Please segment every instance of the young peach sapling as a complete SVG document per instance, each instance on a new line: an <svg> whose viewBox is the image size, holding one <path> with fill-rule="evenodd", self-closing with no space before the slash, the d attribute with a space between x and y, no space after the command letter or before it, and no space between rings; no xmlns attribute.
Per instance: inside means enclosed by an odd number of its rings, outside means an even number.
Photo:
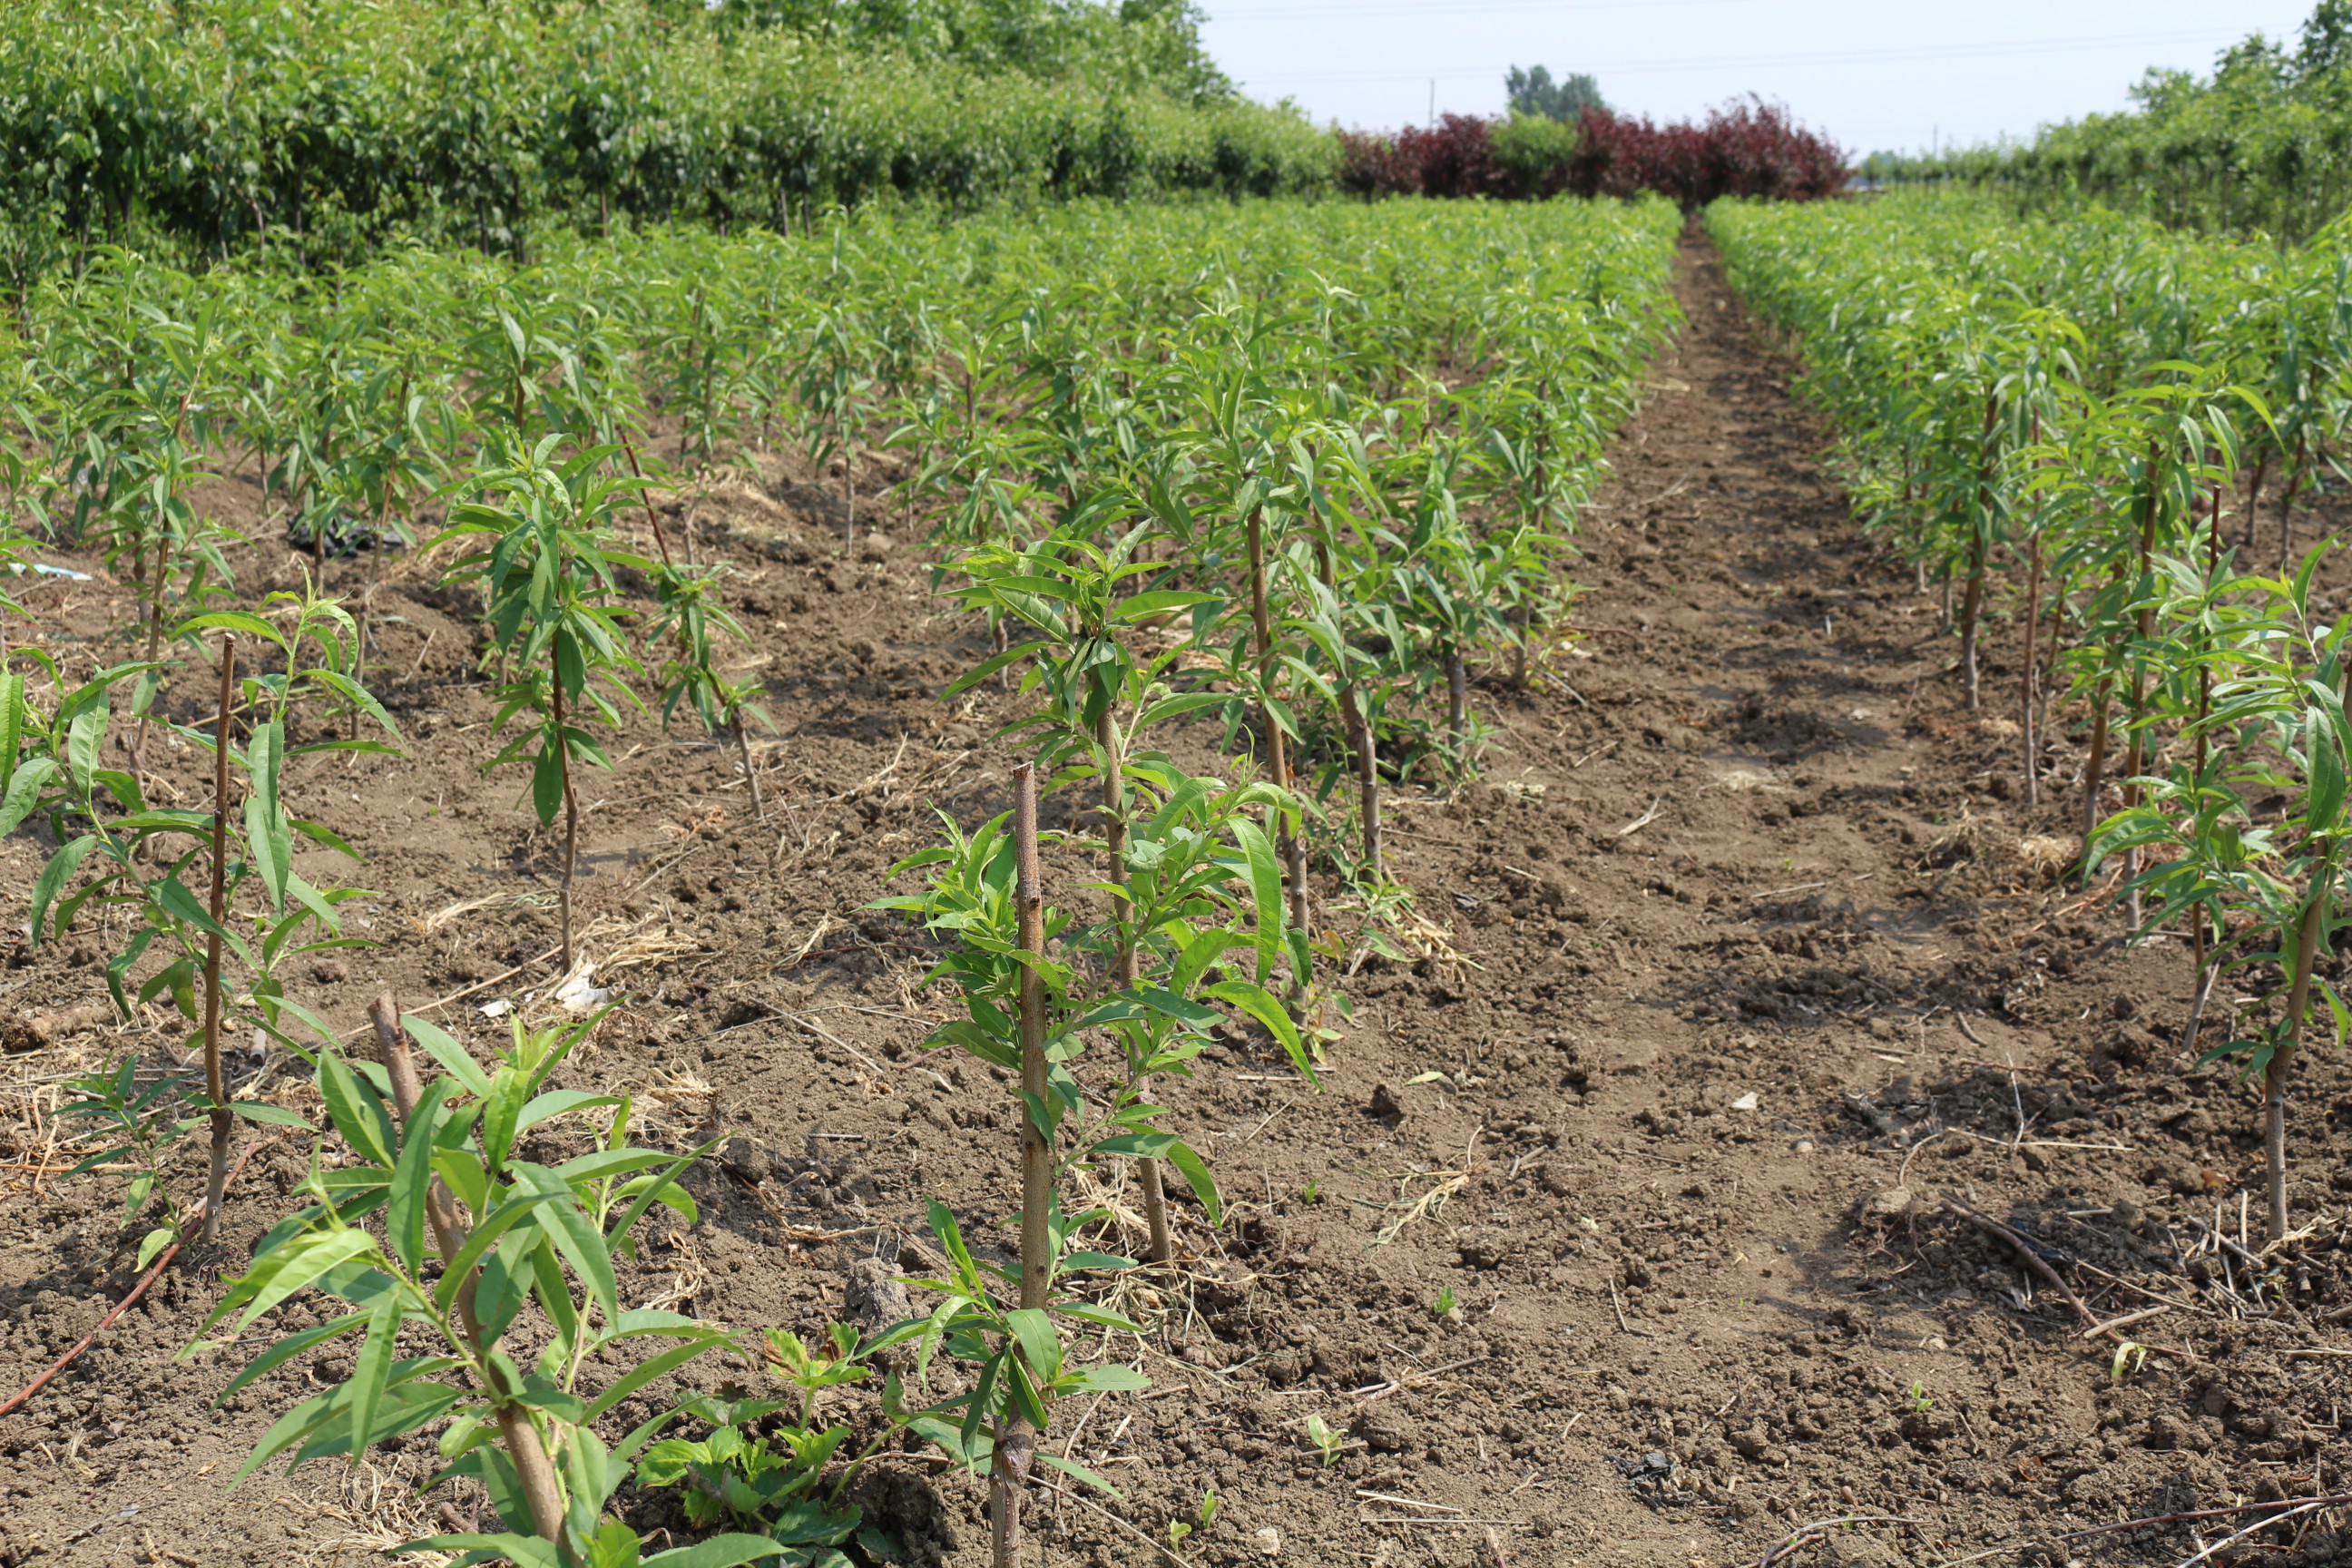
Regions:
<svg viewBox="0 0 2352 1568"><path fill-rule="evenodd" d="M0 833L36 815L47 818L58 845L31 889L32 939L64 935L91 906L131 916L127 938L105 965L107 986L119 1012L132 1016L131 973L161 942L165 959L136 989L139 1003L166 994L192 1026L205 1062L205 1105L214 1137L202 1234L209 1240L219 1209L233 1117L302 1126L291 1111L228 1097L219 1040L228 1017L292 1044L282 1025L288 1014L317 1036L332 1032L287 994L278 970L299 955L361 943L342 934L338 909L360 890L316 888L292 869L296 834L357 859L350 846L324 826L290 816L283 799L288 763L307 754L335 751L394 752L391 741L322 739L289 744L289 717L305 699L331 693L373 718L394 742L399 731L374 699L337 667L348 660L353 626L333 602L283 595L285 617L222 610L193 617L173 635L193 644L206 631L220 631L219 689L210 727L184 726L177 733L214 753L214 811L152 806L136 775L99 766L120 689L155 668L142 663L106 668L64 697L46 721L26 704L21 674L0 675ZM236 636L280 650L279 671L236 675ZM232 823L231 765L246 775L241 830ZM231 740L233 713L242 707L250 716L244 747ZM202 858L210 896L200 898L186 878ZM142 1240L142 1259L163 1245L170 1229L159 1226ZM233 907L250 894L262 907L244 921L232 919ZM226 959L243 971L236 984L223 982ZM305 668L305 649L316 645L323 662ZM72 886L91 863L100 873Z"/></svg>
<svg viewBox="0 0 2352 1568"><path fill-rule="evenodd" d="M611 693L634 705L638 700L618 677L638 668L614 617L615 566L654 571L652 563L604 548L604 532L614 510L638 483L604 471L614 448L593 447L552 466L548 460L565 437L543 437L529 453L515 451L508 466L478 475L468 487L477 498L452 508L451 525L433 543L461 538L485 546L454 563L449 578L485 584L492 651L503 668L494 733L527 713L530 725L485 765L485 772L519 760L532 765L531 802L542 828L564 817L560 895L562 967L568 972L578 963L572 908L580 813L572 770L575 763L610 769L612 764L584 722L618 726L621 716Z"/></svg>
<svg viewBox="0 0 2352 1568"><path fill-rule="evenodd" d="M1256 981L1224 983L1209 992L1263 1019L1311 1079L1311 1067L1290 1016L1262 988L1286 938L1280 864L1249 811L1285 811L1292 802L1275 786L1193 778L1138 743L1150 728L1227 700L1216 692L1171 692L1165 679L1175 653L1139 660L1129 640L1153 619L1214 606L1214 595L1160 587L1126 594L1126 584L1165 573L1164 566L1133 558L1149 530L1139 526L1098 545L1086 538L1082 518L1030 550L983 544L958 561L961 601L1038 634L984 661L948 688L949 699L1017 661L1032 660L1020 686L1045 701L1002 732L1032 737L1055 784L1093 781L1098 785L1103 853L1108 918L1073 939L1103 957L1108 988L1137 994L1149 970L1155 1001L1098 1018L1120 1042L1128 1062L1113 1119L1141 1118L1097 1152L1134 1155L1153 1263L1174 1256L1158 1163L1164 1154L1202 1191L1212 1184L1191 1148L1145 1124L1157 1109L1141 1105L1136 1091L1149 1079L1176 1070L1206 1043L1201 1032L1221 1020L1191 996L1228 946L1251 946L1259 957ZM1255 902L1245 906L1225 892L1229 881L1253 889Z"/></svg>
<svg viewBox="0 0 2352 1568"><path fill-rule="evenodd" d="M1059 1170L1094 1150L1083 1134L1066 1157L1058 1149L1074 1117L1083 1127L1087 1099L1072 1068L1086 1047L1081 1030L1095 1020L1075 1004L1075 971L1048 946L1070 928L1069 917L1046 907L1043 893L1034 766L1024 763L1014 770L1014 810L965 837L948 822L949 843L902 864L930 868L930 885L922 895L885 902L922 917L931 929L953 933L956 942L932 972L961 991L968 1016L933 1032L932 1045L960 1047L984 1063L1018 1074L1022 1194L1018 1264L1011 1268L975 1258L946 1205L930 1204L931 1226L950 1264L947 1277L918 1282L942 1297L931 1314L879 1336L877 1345L919 1337L919 1379L940 1347L981 1368L971 1390L917 1415L911 1422L974 1473L989 1473L996 1568L1015 1568L1020 1552L1022 1502L1033 1462L1041 1461L1111 1491L1100 1477L1042 1447L1055 1402L1072 1394L1145 1387L1140 1373L1120 1365L1066 1365L1056 1314L1112 1330L1142 1331L1127 1318L1056 1289L1063 1276L1085 1269L1133 1268L1133 1261L1076 1248L1079 1232L1109 1217L1103 1210L1066 1215L1057 1198ZM1017 1305L998 1299L999 1283L1013 1288Z"/></svg>
<svg viewBox="0 0 2352 1568"><path fill-rule="evenodd" d="M630 1098L549 1088L549 1080L603 1016L545 1032L511 1022L511 1042L486 1071L457 1041L420 1018L398 1016L388 994L373 1010L383 1062L347 1062L330 1043L316 1054L321 1096L349 1163L329 1163L320 1144L302 1190L312 1201L260 1238L252 1264L206 1320L205 1332L234 1319L226 1339L195 1341L182 1355L230 1347L295 1294L312 1287L349 1306L341 1314L280 1338L226 1385L223 1399L288 1362L346 1335L361 1336L347 1375L283 1415L254 1447L236 1479L278 1458L362 1458L373 1445L446 1419L438 1447L446 1466L430 1483L464 1476L481 1484L502 1525L496 1532L435 1537L394 1550L483 1552L528 1568L639 1568L637 1536L602 1512L638 1451L680 1412L661 1413L608 1448L593 1426L634 1394L693 1360L735 1343L728 1332L670 1311L623 1308L612 1259L635 1255L634 1229L656 1203L692 1222L697 1206L675 1177L710 1144L681 1155L629 1145ZM521 1135L555 1116L599 1113L593 1149L551 1167L521 1157ZM726 1568L775 1553L772 1538L732 1534L643 1559L643 1568ZM599 1368L593 1394L580 1389L583 1371L641 1339L667 1343L625 1369ZM428 1080L417 1069L412 1041L445 1070ZM425 1336L423 1354L399 1354L404 1333ZM526 1364L509 1341L545 1342Z"/></svg>
<svg viewBox="0 0 2352 1568"><path fill-rule="evenodd" d="M2323 545L2287 583L2251 576L2211 583L2187 563L2168 563L2168 618L2205 624L2206 636L2176 634L2214 674L2209 710L2189 727L2219 743L2205 767L2147 780L2150 796L2104 823L2092 849L2095 858L2150 846L2166 851L2137 881L2159 901L2151 921L2189 914L2241 932L2206 960L2214 971L2274 977L2253 1005L2235 1014L2229 1037L2200 1059L2239 1059L2263 1082L2268 1238L2277 1240L2288 1232L2284 1105L2290 1070L2322 1005L2331 1038L2339 1044L2352 1029L2352 1013L2321 967L2344 921L2344 878L2352 813L2347 811L2347 778L2352 778L2352 620L2319 618L2312 582L2328 547ZM2288 802L2274 821L2249 801L2272 793Z"/></svg>
<svg viewBox="0 0 2352 1568"><path fill-rule="evenodd" d="M713 633L748 646L752 641L740 622L715 596L723 567L680 567L666 561L656 573L658 613L646 634L648 646L667 649L656 674L661 689L661 716L666 728L681 700L692 706L709 733L730 732L744 773L754 822L765 817L763 796L748 733L748 721L754 718L772 732L774 721L751 700L759 692L756 682L733 683L716 668Z"/></svg>

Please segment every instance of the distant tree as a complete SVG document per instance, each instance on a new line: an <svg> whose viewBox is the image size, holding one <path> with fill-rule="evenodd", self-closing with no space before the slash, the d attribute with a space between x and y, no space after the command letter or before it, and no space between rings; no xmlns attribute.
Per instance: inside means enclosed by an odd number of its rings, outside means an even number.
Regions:
<svg viewBox="0 0 2352 1568"><path fill-rule="evenodd" d="M1571 122L1587 109L1606 111L1609 108L1593 76L1584 73L1572 73L1555 83L1547 67L1538 65L1523 71L1515 66L1506 75L1511 113Z"/></svg>
<svg viewBox="0 0 2352 1568"><path fill-rule="evenodd" d="M2352 0L2319 0L2311 16L2304 24L2294 66L2299 75L2306 79L2323 78L2336 73L2352 61Z"/></svg>

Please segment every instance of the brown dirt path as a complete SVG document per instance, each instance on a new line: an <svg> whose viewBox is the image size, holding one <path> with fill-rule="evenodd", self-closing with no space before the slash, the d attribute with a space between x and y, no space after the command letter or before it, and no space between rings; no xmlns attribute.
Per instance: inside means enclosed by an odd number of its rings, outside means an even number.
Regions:
<svg viewBox="0 0 2352 1568"><path fill-rule="evenodd" d="M1934 605L1853 532L1781 361L1753 339L1703 243L1681 265L1689 333L1664 356L1586 525L1581 652L1533 692L1483 691L1500 742L1481 785L1395 805L1397 862L1456 956L1365 964L1348 984L1358 1009L1318 1095L1238 1030L1170 1100L1236 1200L1226 1234L1188 1216L1192 1265L1123 1298L1152 1321L1150 1395L1079 1413L1054 1437L1121 1485L1107 1511L1156 1540L1213 1487L1222 1509L1181 1547L1188 1562L1490 1567L1488 1531L1510 1568L1751 1563L1799 1523L1855 1510L1917 1521L1845 1533L1799 1562L1936 1563L2038 1531L2311 1489L2345 1472L2337 1403L2336 1304L2351 1301L2330 1220L2281 1268L2279 1309L2178 1274L2175 1252L2254 1177L2252 1099L2222 1074L2174 1060L2181 967L2167 949L2122 953L2112 920L2056 886L2033 833L2060 831L2067 805L2016 806L2014 732L1957 710ZM920 1058L923 944L862 907L943 807L969 821L999 806L995 696L942 710L929 697L981 645L930 606L907 527L844 559L814 475L773 459L707 506L715 547L735 558L782 736L766 748L772 817L751 825L729 753L644 727L593 790L591 942L634 992L577 1076L646 1094L654 1138L734 1133L726 1163L697 1173L705 1221L661 1228L624 1290L730 1321L809 1329L844 1311L849 1267L895 1246L936 1194L982 1237L1013 1199L1003 1096L974 1068ZM349 1562L437 1520L403 1492L434 1468L421 1441L355 1477L323 1465L221 1489L267 1422L316 1385L299 1366L208 1412L229 1363L171 1363L215 1289L201 1267L179 1272L22 1415L0 1419L0 1563ZM488 979L548 945L548 846L515 810L519 781L472 773L492 752L461 598L395 585L384 636L397 710L429 762L337 764L298 780L298 806L345 827L371 856L360 919L386 945L310 976L333 1017L352 1024L383 981L414 1001ZM165 1032L132 1028L8 1058L23 1104L0 1156L0 1395L44 1365L125 1289L107 1190L50 1181L38 1079L127 1047L160 1054ZM1913 1194L1949 1190L2062 1247L2102 1314L2178 1301L2140 1332L2199 1354L2116 1384L2043 1286L1995 1245L1949 1220L1863 1212L1906 1172ZM912 1454L885 1458L862 1498L925 1564L983 1562L979 1488ZM2298 1213L2326 1214L2352 1086L2322 1057L2297 1107ZM1130 1564L1156 1556L1087 1506L1043 1505L1042 1563ZM29 1013L96 994L88 952L14 950L3 1005ZM218 1268L236 1268L299 1168L285 1152L257 1160ZM59 647L122 623L119 594L100 583L45 626ZM2171 1562L2193 1548L2181 1533L2072 1551L2100 1562ZM25 834L0 847L5 899L19 897L42 852ZM1310 1413L1349 1436L1328 1469L1303 1442ZM670 1494L626 1500L641 1528L680 1525ZM466 1003L446 1015L477 1041L499 1029ZM248 583L290 570L256 551Z"/></svg>

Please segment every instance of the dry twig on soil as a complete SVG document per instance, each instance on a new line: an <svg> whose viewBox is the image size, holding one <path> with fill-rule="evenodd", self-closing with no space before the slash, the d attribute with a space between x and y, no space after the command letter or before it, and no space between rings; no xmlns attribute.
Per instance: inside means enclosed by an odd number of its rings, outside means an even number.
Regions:
<svg viewBox="0 0 2352 1568"><path fill-rule="evenodd" d="M208 1206L200 1199L195 1210L184 1222L177 1236L120 1302L105 1315L89 1333L16 1394L0 1405L0 1416L22 1406L89 1348L105 1330L139 1300L177 1256L191 1234L191 1226L200 1227ZM254 1154L286 1141L282 1135L265 1139L248 1146L226 1173L222 1187L224 1196Z"/></svg>
<svg viewBox="0 0 2352 1568"><path fill-rule="evenodd" d="M1815 1521L1799 1527L1772 1546L1759 1561L1757 1568L1770 1568L1775 1562L1780 1561L1808 1536L1837 1528L1878 1523L1917 1525L1921 1521L1906 1516L1875 1516L1846 1515Z"/></svg>

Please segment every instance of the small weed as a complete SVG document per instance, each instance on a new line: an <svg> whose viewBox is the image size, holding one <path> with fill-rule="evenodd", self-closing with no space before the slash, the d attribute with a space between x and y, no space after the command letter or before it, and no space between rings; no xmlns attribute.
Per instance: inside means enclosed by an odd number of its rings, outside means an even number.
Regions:
<svg viewBox="0 0 2352 1568"><path fill-rule="evenodd" d="M1193 1521L1171 1521L1167 1528L1170 1552L1173 1553L1197 1529L1206 1531L1213 1523L1218 1510L1218 1500L1213 1490L1204 1490Z"/></svg>
<svg viewBox="0 0 2352 1568"><path fill-rule="evenodd" d="M102 1166L127 1164L133 1169L119 1226L126 1228L147 1208L159 1185L163 1158L202 1120L190 1112L199 1104L187 1072L168 1073L142 1089L137 1082L137 1058L128 1055L111 1068L71 1078L65 1086L70 1098L59 1110L58 1118L89 1118L102 1124L101 1137L110 1145L80 1160L66 1173L71 1177ZM172 1236L182 1205L166 1191L159 1217L167 1222L150 1230L140 1244L136 1266L143 1269Z"/></svg>
<svg viewBox="0 0 2352 1568"><path fill-rule="evenodd" d="M1345 1445L1344 1432L1330 1427L1319 1415L1310 1415L1306 1418L1305 1428L1308 1440L1316 1448L1321 1457L1323 1468L1328 1468L1339 1462Z"/></svg>
<svg viewBox="0 0 2352 1568"><path fill-rule="evenodd" d="M2110 1382L2118 1384L2137 1373L2144 1366L2147 1354L2147 1348L2139 1342L2125 1340L2118 1343L2110 1366Z"/></svg>
<svg viewBox="0 0 2352 1568"><path fill-rule="evenodd" d="M1909 1393L1915 1412L1923 1413L1932 1408L1936 1402L1926 1391L1923 1383L1916 1380L1909 1387Z"/></svg>
<svg viewBox="0 0 2352 1568"><path fill-rule="evenodd" d="M1459 1310L1459 1302L1456 1295L1451 1286L1442 1287L1432 1304L1432 1310L1434 1317L1441 1321L1452 1320Z"/></svg>
<svg viewBox="0 0 2352 1568"><path fill-rule="evenodd" d="M1302 1186L1300 1197L1303 1204L1310 1206L1318 1204L1322 1197L1319 1183L1314 1179L1308 1179Z"/></svg>

